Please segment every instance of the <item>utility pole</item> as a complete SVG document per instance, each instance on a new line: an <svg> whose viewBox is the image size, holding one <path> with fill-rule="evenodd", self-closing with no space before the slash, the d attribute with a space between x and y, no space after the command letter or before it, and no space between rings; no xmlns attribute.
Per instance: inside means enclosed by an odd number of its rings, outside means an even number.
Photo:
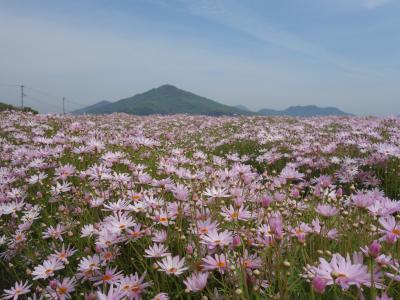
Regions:
<svg viewBox="0 0 400 300"><path fill-rule="evenodd" d="M63 97L62 100L62 105L63 115L65 115L65 97Z"/></svg>
<svg viewBox="0 0 400 300"><path fill-rule="evenodd" d="M24 106L24 85L20 85L21 91L21 107L23 110Z"/></svg>

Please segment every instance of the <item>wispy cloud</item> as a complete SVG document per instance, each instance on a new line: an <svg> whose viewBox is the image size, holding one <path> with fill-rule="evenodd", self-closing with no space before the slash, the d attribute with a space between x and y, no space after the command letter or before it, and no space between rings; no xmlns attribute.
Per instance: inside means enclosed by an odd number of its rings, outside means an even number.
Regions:
<svg viewBox="0 0 400 300"><path fill-rule="evenodd" d="M271 23L263 18L259 18L257 14L247 8L237 1L225 0L179 0L183 8L195 15L201 16L222 24L235 30L253 37L264 42L275 46L284 48L306 56L335 66L347 72L360 74L368 76L382 76L379 72L355 64L343 57L321 46L302 37L282 29L277 25ZM391 0L362 0L368 3L372 8L372 5L378 5L378 2L385 2Z"/></svg>
<svg viewBox="0 0 400 300"><path fill-rule="evenodd" d="M61 97L65 96L72 101L86 105L102 99L116 100L165 83L170 83L227 104L243 103L253 108L267 107L281 109L291 105L314 104L324 106L336 105L347 111L370 114L384 114L400 108L398 100L399 90L397 65L393 55L387 59L391 64L367 63L363 65L322 46L317 36L313 40L307 34L295 34L284 28L288 17L281 11L280 19L273 22L267 18L267 14L252 7L241 0L144 0L149 15L159 16L150 19L132 10L121 11L115 7L115 12L107 14L110 22L106 24L84 14L84 19L73 23L67 13L63 23L53 12L42 10L52 17L42 18L31 12L0 11L0 39L3 43L0 49L0 83L23 83L28 86L43 90L58 97L42 100L48 102L51 106L27 100L28 104L45 112L61 106ZM1 88L0 95L2 100L17 104L19 100L18 88ZM249 47L260 43L251 42L234 50L225 51L224 43L229 47L250 40L249 36L266 45L249 51ZM366 66L374 65L384 72L384 76L378 76ZM196 26L196 30L175 30L178 26ZM351 1L361 10L360 0L325 0L330 1ZM168 30L170 16L174 16L174 30ZM341 40L332 40L332 45L347 47L339 44ZM217 47L208 41L221 39ZM161 20L158 13L165 11L166 18ZM31 90L26 90L27 96L36 97ZM102 14L105 7L94 5ZM273 54L273 58L262 51L266 50ZM148 1L153 1L157 6L148 5ZM69 105L66 110L77 108ZM396 42L390 44L395 48Z"/></svg>
<svg viewBox="0 0 400 300"><path fill-rule="evenodd" d="M235 97L241 93L245 94L258 79L272 80L276 77L285 78L290 77L284 66L271 62L242 61L236 57L192 46L183 39L177 38L170 42L161 36L134 34L129 38L124 38L106 31L86 28L82 29L55 23L50 21L4 14L0 11L0 38L4 43L4 47L0 47L0 56L4 58L0 63L0 83L23 83L27 86L43 90L58 97L43 98L28 89L26 103L43 112L61 110L61 97L65 96L72 101L85 105L101 99L116 100L167 83L175 84L181 87L229 104L237 104ZM0 92L1 100L18 105L19 94L16 88L1 88ZM231 89L230 86L238 86L242 85L242 89ZM40 98L41 102L37 102L29 97ZM68 110L79 107L67 107ZM15 38L24 35L23 39ZM214 79L217 73L218 80ZM260 88L264 85L259 83Z"/></svg>
<svg viewBox="0 0 400 300"><path fill-rule="evenodd" d="M339 7L340 9L353 11L356 10L372 10L380 8L389 4L395 2L395 0L319 0L322 1L327 5L335 7Z"/></svg>
<svg viewBox="0 0 400 300"><path fill-rule="evenodd" d="M392 2L392 0L361 0L361 3L365 8L370 9L374 9L382 6L389 3L390 2Z"/></svg>

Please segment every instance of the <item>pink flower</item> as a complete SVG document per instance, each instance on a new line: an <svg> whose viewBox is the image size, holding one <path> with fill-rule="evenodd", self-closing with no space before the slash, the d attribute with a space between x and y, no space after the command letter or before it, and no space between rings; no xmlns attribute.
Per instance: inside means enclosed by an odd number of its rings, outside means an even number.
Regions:
<svg viewBox="0 0 400 300"><path fill-rule="evenodd" d="M96 278L95 279L96 282L94 284L95 286L103 284L107 284L112 285L116 283L121 277L122 272L116 272L117 268L111 268L107 267L104 273L105 274L102 274Z"/></svg>
<svg viewBox="0 0 400 300"><path fill-rule="evenodd" d="M215 221L211 221L211 219L208 219L204 221L198 221L197 224L197 234L202 235L202 234L206 234L210 232L218 229L218 223Z"/></svg>
<svg viewBox="0 0 400 300"><path fill-rule="evenodd" d="M65 246L63 243L61 251L55 251L55 253L50 255L50 257L56 258L64 263L68 263L68 258L74 254L77 250L73 249L75 248L70 248L70 246L69 245L66 249Z"/></svg>
<svg viewBox="0 0 400 300"><path fill-rule="evenodd" d="M4 299L11 299L15 300L18 299L19 296L29 293L31 285L29 285L27 281L25 282L21 282L16 282L14 286L12 288L4 290L4 296L3 294Z"/></svg>
<svg viewBox="0 0 400 300"><path fill-rule="evenodd" d="M115 288L112 286L111 286L107 294L102 292L103 291L97 291L97 300L120 300L124 298L125 297L124 293L119 289L121 288Z"/></svg>
<svg viewBox="0 0 400 300"><path fill-rule="evenodd" d="M47 289L50 294L56 299L63 300L68 299L72 298L71 297L70 293L74 291L75 291L75 287L76 281L74 278L65 278L61 281L55 280L53 285L52 283L48 289Z"/></svg>
<svg viewBox="0 0 400 300"><path fill-rule="evenodd" d="M33 277L33 279L46 279L50 277L54 276L54 272L58 270L63 269L64 267L63 263L55 258L51 257L49 260L45 260L42 265L35 267L32 273Z"/></svg>
<svg viewBox="0 0 400 300"><path fill-rule="evenodd" d="M200 291L204 289L207 283L208 275L208 273L193 273L192 275L186 278L187 279L183 281L186 286L187 289L192 292L196 292Z"/></svg>
<svg viewBox="0 0 400 300"><path fill-rule="evenodd" d="M377 300L393 300L393 298L389 297L386 292L385 292L380 295L382 296L378 296L374 299Z"/></svg>
<svg viewBox="0 0 400 300"><path fill-rule="evenodd" d="M314 269L315 273L315 276L325 280L327 285L337 284L341 286L342 289L348 289L352 285L356 285L358 288L362 285L370 285L371 274L368 271L368 267L362 264L357 262L353 263L348 254L346 258L336 253L335 255L334 253L330 262L326 261L324 258L320 258L320 262L319 266Z"/></svg>
<svg viewBox="0 0 400 300"><path fill-rule="evenodd" d="M223 274L227 269L228 267L228 263L224 254L219 255L217 254L216 253L214 257L210 256L208 256L202 259L202 260L205 264L202 265L205 271L206 270L212 270L216 269L221 273Z"/></svg>
<svg viewBox="0 0 400 300"><path fill-rule="evenodd" d="M295 180L302 179L304 176L305 175L301 173L296 170L294 166L287 164L282 170L280 174L280 178L287 179L291 179Z"/></svg>
<svg viewBox="0 0 400 300"><path fill-rule="evenodd" d="M155 244L151 246L150 245L149 249L145 249L146 256L145 254L144 257L153 258L158 258L172 255L166 251L168 251L168 247L163 245L164 244Z"/></svg>
<svg viewBox="0 0 400 300"><path fill-rule="evenodd" d="M58 225L54 228L53 226L49 226L49 229L48 227L44 233L43 231L43 238L45 239L49 238L56 239L63 241L62 233L63 235L65 232L65 228L63 225L59 224L56 224Z"/></svg>
<svg viewBox="0 0 400 300"><path fill-rule="evenodd" d="M152 298L152 300L168 300L170 299L167 293L158 293L157 295Z"/></svg>
<svg viewBox="0 0 400 300"><path fill-rule="evenodd" d="M245 208L242 206L241 206L237 209L236 209L232 207L234 206L230 205L229 209L226 207L222 207L222 211L220 214L224 217L226 221L237 221L239 220L246 221L252 218L252 216L250 212Z"/></svg>
<svg viewBox="0 0 400 300"><path fill-rule="evenodd" d="M225 230L225 231L219 233L215 230L211 232L210 232L202 237L201 243L205 244L207 245L209 249L213 249L219 246L219 247L228 246L232 243L233 239L232 235L229 231Z"/></svg>
<svg viewBox="0 0 400 300"><path fill-rule="evenodd" d="M172 190L172 192L175 198L176 199L180 201L184 201L188 200L189 196L189 191L186 186L179 184L177 184Z"/></svg>
<svg viewBox="0 0 400 300"><path fill-rule="evenodd" d="M188 269L189 268L185 266L185 258L180 258L179 256L171 257L173 256L168 256L164 258L163 257L162 261L157 263L158 265L161 269L160 271L162 271L166 273L166 274L178 276Z"/></svg>
<svg viewBox="0 0 400 300"><path fill-rule="evenodd" d="M262 264L262 262L261 258L256 255L258 254L253 254L249 255L247 250L245 250L241 259L240 257L240 262L242 266L246 269L252 270L253 269L261 268Z"/></svg>
<svg viewBox="0 0 400 300"><path fill-rule="evenodd" d="M146 276L146 272L141 276L140 276L136 273L133 275L125 276L120 279L119 284L119 288L123 294L129 297L129 299L141 299L141 295L145 292L148 287L152 285L152 282L144 282L145 276Z"/></svg>
<svg viewBox="0 0 400 300"><path fill-rule="evenodd" d="M297 237L298 241L302 243L306 242L305 241L306 235L311 232L312 232L312 228L307 224L306 223L302 223L296 227L291 229L291 234L293 237Z"/></svg>
<svg viewBox="0 0 400 300"><path fill-rule="evenodd" d="M337 208L332 206L328 205L319 204L316 208L316 212L323 216L328 217L330 217L336 215L339 211Z"/></svg>
<svg viewBox="0 0 400 300"><path fill-rule="evenodd" d="M385 216L387 217L383 217L379 218L379 223L384 228L379 230L384 233L385 233L385 236L380 239L384 239L390 244L394 244L400 236L400 224L396 222L396 220L394 216Z"/></svg>

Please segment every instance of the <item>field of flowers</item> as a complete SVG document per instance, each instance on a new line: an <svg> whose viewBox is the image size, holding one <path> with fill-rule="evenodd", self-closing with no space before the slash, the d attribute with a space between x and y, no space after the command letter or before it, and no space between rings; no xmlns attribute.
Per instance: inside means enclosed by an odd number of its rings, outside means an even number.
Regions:
<svg viewBox="0 0 400 300"><path fill-rule="evenodd" d="M0 114L0 297L7 299L322 299L400 299L400 200L400 132L400 119L392 118L329 117L304 119L298 118L175 116L157 116L141 117L118 114L107 116L48 116L15 112Z"/></svg>

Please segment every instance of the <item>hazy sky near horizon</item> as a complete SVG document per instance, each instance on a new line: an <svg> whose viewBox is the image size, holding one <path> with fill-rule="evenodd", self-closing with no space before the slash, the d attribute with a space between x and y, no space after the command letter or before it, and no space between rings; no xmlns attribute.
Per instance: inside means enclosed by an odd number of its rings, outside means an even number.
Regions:
<svg viewBox="0 0 400 300"><path fill-rule="evenodd" d="M0 101L18 105L21 91L14 84L26 84L26 104L43 112L61 111L61 96L77 104L88 105L104 99L115 101L167 83L229 105L243 104L252 109L268 108L281 109L294 105L336 106L345 111L362 115L385 115L400 114L400 0L285 0L275 1L253 0L158 0L80 1L64 0L0 1ZM67 102L67 112L81 107Z"/></svg>

